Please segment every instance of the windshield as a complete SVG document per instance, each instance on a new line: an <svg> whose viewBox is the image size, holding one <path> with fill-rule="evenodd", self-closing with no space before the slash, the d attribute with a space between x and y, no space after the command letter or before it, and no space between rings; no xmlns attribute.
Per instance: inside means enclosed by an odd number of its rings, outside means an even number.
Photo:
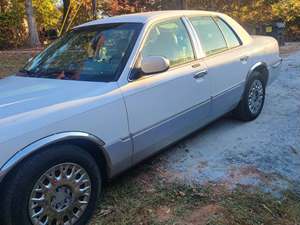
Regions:
<svg viewBox="0 0 300 225"><path fill-rule="evenodd" d="M105 82L116 81L124 68L135 42L142 25L137 23L123 23L121 24L111 24L82 28L69 32L63 37L59 39L38 55L26 65L17 75L21 76L60 79L90 81L101 81Z"/></svg>

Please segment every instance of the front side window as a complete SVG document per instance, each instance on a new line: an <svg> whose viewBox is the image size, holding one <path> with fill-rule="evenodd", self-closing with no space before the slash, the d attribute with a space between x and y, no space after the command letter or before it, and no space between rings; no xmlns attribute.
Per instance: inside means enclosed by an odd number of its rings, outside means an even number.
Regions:
<svg viewBox="0 0 300 225"><path fill-rule="evenodd" d="M226 23L221 19L217 17L216 16L215 20L218 25L223 33L229 48L233 48L241 45L240 41L234 31L230 28L228 24Z"/></svg>
<svg viewBox="0 0 300 225"><path fill-rule="evenodd" d="M143 24L135 23L121 23L119 24L110 24L76 29L68 33L63 37L59 39L44 51L38 55L23 68L18 75L34 77L73 80L108 82L116 80L125 66L139 32Z"/></svg>
<svg viewBox="0 0 300 225"><path fill-rule="evenodd" d="M193 48L187 31L183 23L180 19L175 19L169 21L160 23L154 26L151 30L146 40L144 47L142 51L142 57L153 56L161 56L166 58L170 60L170 66L173 66L181 64L192 61L194 58Z"/></svg>
<svg viewBox="0 0 300 225"><path fill-rule="evenodd" d="M207 16L202 16L198 17L194 17L190 18L190 20L197 33L198 37L200 40L202 47L206 54L206 55L210 55L218 53L223 51L227 49L228 48L225 40L221 31L217 25L211 17Z"/></svg>

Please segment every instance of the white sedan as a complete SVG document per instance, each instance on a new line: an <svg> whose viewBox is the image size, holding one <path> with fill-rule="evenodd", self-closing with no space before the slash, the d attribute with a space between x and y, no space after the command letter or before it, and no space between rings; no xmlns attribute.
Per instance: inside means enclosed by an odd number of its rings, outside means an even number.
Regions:
<svg viewBox="0 0 300 225"><path fill-rule="evenodd" d="M277 41L271 37L251 36L235 21L224 14L200 11L164 11L127 15L96 20L76 27L28 62L18 74L0 80L0 224L11 225L82 225L87 223L95 207L97 198L101 190L102 183L165 147L229 112L243 121L253 121L261 112L264 104L266 87L278 76L281 63Z"/></svg>

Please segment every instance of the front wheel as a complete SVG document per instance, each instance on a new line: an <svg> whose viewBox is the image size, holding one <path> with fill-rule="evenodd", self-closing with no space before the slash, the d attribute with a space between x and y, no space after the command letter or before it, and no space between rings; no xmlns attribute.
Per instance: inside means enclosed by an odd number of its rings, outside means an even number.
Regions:
<svg viewBox="0 0 300 225"><path fill-rule="evenodd" d="M40 153L35 155L24 162L17 168L15 176L9 181L3 207L4 212L2 216L7 225L62 225L66 224L71 225L85 225L90 218L95 207L98 196L100 192L101 182L101 176L97 165L91 155L79 147L70 145L64 145L49 148Z"/></svg>
<svg viewBox="0 0 300 225"><path fill-rule="evenodd" d="M238 119L245 121L251 121L257 118L260 114L262 110L264 105L265 95L265 80L262 75L258 72L254 72L254 73L247 83L245 89L242 99L239 104L233 112L234 116Z"/></svg>

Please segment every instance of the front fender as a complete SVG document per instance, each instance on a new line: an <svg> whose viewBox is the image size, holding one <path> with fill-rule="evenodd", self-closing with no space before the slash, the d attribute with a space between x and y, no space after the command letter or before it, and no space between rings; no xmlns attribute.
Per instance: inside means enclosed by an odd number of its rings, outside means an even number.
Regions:
<svg viewBox="0 0 300 225"><path fill-rule="evenodd" d="M63 133L58 133L50 135L44 138L38 140L30 144L13 155L0 169L0 183L6 175L19 163L26 158L33 154L50 145L60 142L65 141L77 139L75 140L84 140L89 141L97 145L104 152L102 152L108 165L110 165L111 161L108 154L104 149L103 147L105 144L102 140L95 136L88 133L82 132L61 132Z"/></svg>

